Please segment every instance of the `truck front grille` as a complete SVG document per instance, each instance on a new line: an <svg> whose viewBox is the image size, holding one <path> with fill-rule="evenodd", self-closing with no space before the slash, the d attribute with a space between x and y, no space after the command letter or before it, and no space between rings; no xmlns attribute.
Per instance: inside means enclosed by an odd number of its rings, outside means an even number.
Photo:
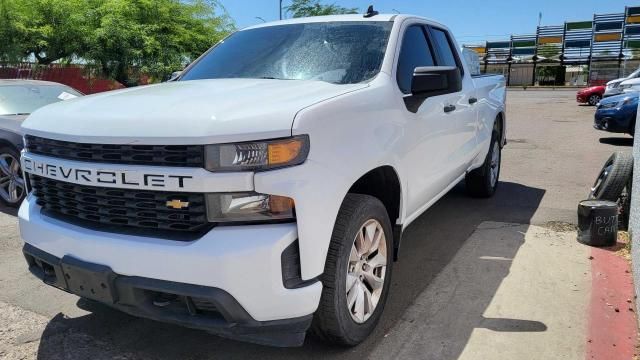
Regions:
<svg viewBox="0 0 640 360"><path fill-rule="evenodd" d="M27 135L25 139L27 148L31 153L71 160L101 163L166 166L177 167L204 167L204 147L200 145L124 145L102 144L79 143L56 140Z"/></svg>
<svg viewBox="0 0 640 360"><path fill-rule="evenodd" d="M157 236L163 233L170 234L200 234L211 227L207 220L204 194L192 193L147 191L108 188L80 185L74 184L30 174L29 179L37 203L48 213L62 216L66 219L76 220L89 223L91 228L104 231L128 233L127 229L136 229L155 232L149 235ZM174 209L168 207L167 202L178 200L189 203L188 208Z"/></svg>

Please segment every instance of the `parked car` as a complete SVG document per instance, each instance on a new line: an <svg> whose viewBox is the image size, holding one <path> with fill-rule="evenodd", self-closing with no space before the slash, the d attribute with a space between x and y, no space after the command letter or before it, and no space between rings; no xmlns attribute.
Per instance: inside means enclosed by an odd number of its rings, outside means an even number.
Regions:
<svg viewBox="0 0 640 360"><path fill-rule="evenodd" d="M587 88L579 90L576 97L578 103L586 103L592 106L597 105L603 97L605 90L605 86L592 86Z"/></svg>
<svg viewBox="0 0 640 360"><path fill-rule="evenodd" d="M634 92L603 99L599 104L595 113L594 128L600 130L618 133L627 133L633 136L635 131L635 127L638 104L639 92Z"/></svg>
<svg viewBox="0 0 640 360"><path fill-rule="evenodd" d="M18 213L24 253L31 272L46 283L135 315L205 330L242 340L281 346L301 345L309 328L328 341L349 345L360 343L372 332L381 317L391 285L392 262L400 257L402 230L463 179L470 196L489 197L498 189L502 148L506 141L506 82L503 76L474 76L446 26L420 17L394 14L380 15L371 10L365 15L345 15L295 19L257 25L234 33L191 64L176 81L96 95L66 103L55 104L34 113L23 124L26 146L22 160L32 191Z"/></svg>
<svg viewBox="0 0 640 360"><path fill-rule="evenodd" d="M640 78L640 68L639 68L628 76L621 78L612 80L606 83L606 89L603 97L608 97L618 95L623 93L623 88L621 88L621 85L624 81L629 80L636 79Z"/></svg>
<svg viewBox="0 0 640 360"><path fill-rule="evenodd" d="M625 80L619 84L618 89L620 90L620 94L622 94L636 92L640 91L640 78L635 78L633 79L629 79Z"/></svg>
<svg viewBox="0 0 640 360"><path fill-rule="evenodd" d="M21 124L28 115L37 109L49 104L81 96L82 94L68 86L52 82L29 80L0 80L0 202L7 206L18 206L26 194L19 158L23 145Z"/></svg>

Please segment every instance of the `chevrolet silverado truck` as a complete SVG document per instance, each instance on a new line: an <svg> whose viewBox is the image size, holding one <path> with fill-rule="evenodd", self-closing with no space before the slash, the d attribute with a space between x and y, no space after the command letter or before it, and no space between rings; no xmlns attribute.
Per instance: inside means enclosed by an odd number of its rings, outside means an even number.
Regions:
<svg viewBox="0 0 640 360"><path fill-rule="evenodd" d="M31 272L49 285L137 316L201 329L226 337L275 346L300 346L309 330L328 341L352 346L364 340L378 323L389 295L394 261L403 261L400 250L403 230L463 179L470 196L491 197L498 188L502 147L505 143L505 78L479 74L468 65L449 30L444 25L417 16L368 14L293 19L253 26L231 34L187 67L175 81L93 95L47 106L31 114L23 125L25 147L21 158L29 194L18 212L25 259Z"/></svg>

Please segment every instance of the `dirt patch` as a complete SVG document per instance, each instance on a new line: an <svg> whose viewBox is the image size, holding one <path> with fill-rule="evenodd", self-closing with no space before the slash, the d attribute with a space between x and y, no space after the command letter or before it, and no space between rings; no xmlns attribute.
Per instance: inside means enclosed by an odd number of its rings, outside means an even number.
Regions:
<svg viewBox="0 0 640 360"><path fill-rule="evenodd" d="M0 358L5 359L35 359L37 355L40 339L48 321L45 317L24 310L15 306L0 302Z"/></svg>
<svg viewBox="0 0 640 360"><path fill-rule="evenodd" d="M552 231L561 232L568 232L577 231L577 226L573 224L565 222L557 221L551 221L544 223L541 227L552 230Z"/></svg>
<svg viewBox="0 0 640 360"><path fill-rule="evenodd" d="M631 263L631 243L629 233L625 231L618 231L618 238L617 245L616 254L624 258Z"/></svg>

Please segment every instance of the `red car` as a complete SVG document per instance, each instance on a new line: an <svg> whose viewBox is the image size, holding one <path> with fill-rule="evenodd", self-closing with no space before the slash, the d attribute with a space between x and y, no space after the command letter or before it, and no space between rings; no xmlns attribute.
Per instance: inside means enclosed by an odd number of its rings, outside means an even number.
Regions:
<svg viewBox="0 0 640 360"><path fill-rule="evenodd" d="M606 86L594 86L579 90L577 94L577 103L587 103L592 106L597 105L603 97L605 90Z"/></svg>

